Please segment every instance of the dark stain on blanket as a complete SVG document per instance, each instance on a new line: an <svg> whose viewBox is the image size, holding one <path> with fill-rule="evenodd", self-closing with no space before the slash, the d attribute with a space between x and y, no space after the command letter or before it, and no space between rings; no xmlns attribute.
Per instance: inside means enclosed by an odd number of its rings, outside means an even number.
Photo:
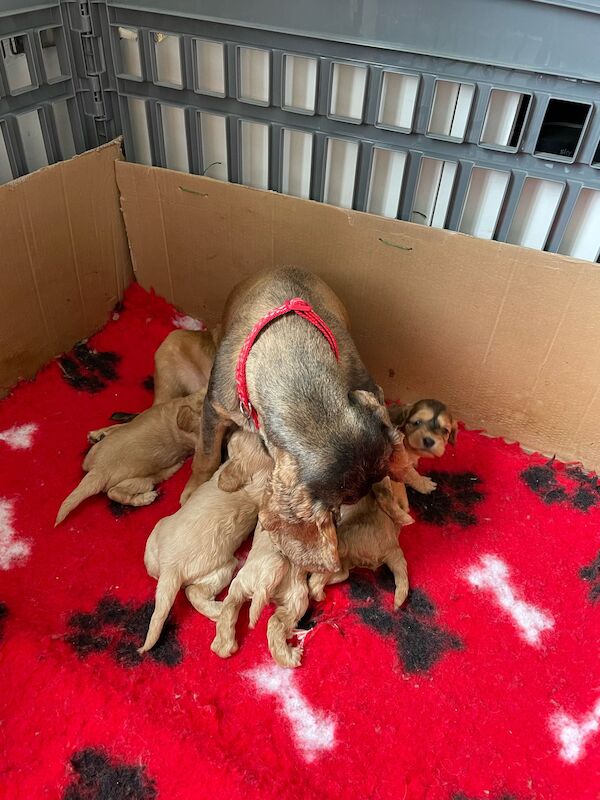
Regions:
<svg viewBox="0 0 600 800"><path fill-rule="evenodd" d="M108 384L118 379L117 366L121 357L116 353L108 351L102 352L90 348L86 342L79 342L71 352L58 358L59 367L64 380L71 386L79 391L85 391L89 393L97 393L106 388Z"/></svg>
<svg viewBox="0 0 600 800"><path fill-rule="evenodd" d="M580 576L582 579L590 584L589 591L589 598L592 603L598 602L600 599L600 550L595 559L589 564L581 568L580 572Z"/></svg>
<svg viewBox="0 0 600 800"><path fill-rule="evenodd" d="M527 487L543 500L547 505L563 504L583 512L600 505L600 483L597 476L587 473L579 466L571 466L564 469L559 469L557 464L552 460L544 464L527 467L521 474L521 478Z"/></svg>
<svg viewBox="0 0 600 800"><path fill-rule="evenodd" d="M459 650L463 648L463 644L459 637L437 625L434 620L436 613L435 606L425 592L417 588L410 589L406 604L400 609L393 611L384 602L386 597L394 591L393 577L386 567L378 571L373 580L372 573L355 569L350 575L350 596L356 603L354 611L365 624L382 636L394 640L399 658L406 672L413 673L428 672L449 650Z"/></svg>
<svg viewBox="0 0 600 800"><path fill-rule="evenodd" d="M157 796L156 784L148 777L144 766L127 764L110 757L104 750L90 747L78 751L69 759L73 774L73 779L62 795L63 800L154 800Z"/></svg>
<svg viewBox="0 0 600 800"><path fill-rule="evenodd" d="M9 614L9 610L7 604L4 602L0 601L0 643L3 639L4 635L4 628L6 620Z"/></svg>
<svg viewBox="0 0 600 800"><path fill-rule="evenodd" d="M132 512L134 512L146 507L147 506L135 506L124 504L122 504L107 497L107 503L109 511L116 519L120 519L126 516ZM159 502L163 496L160 489L157 489L157 498L153 501L153 505Z"/></svg>
<svg viewBox="0 0 600 800"><path fill-rule="evenodd" d="M150 392L154 392L154 375L149 375L143 379L141 383L142 387Z"/></svg>
<svg viewBox="0 0 600 800"><path fill-rule="evenodd" d="M429 495L421 494L407 486L407 491L410 507L423 522L444 527L453 523L462 528L471 527L477 523L477 518L474 512L475 507L486 497L481 490L482 479L472 472L453 473L437 471L433 471L427 474L437 484L437 488Z"/></svg>
<svg viewBox="0 0 600 800"><path fill-rule="evenodd" d="M153 600L137 606L133 603L124 603L109 595L102 598L92 612L74 612L68 622L69 630L64 640L76 651L80 658L85 658L95 653L106 652L112 656L118 664L128 667L134 667L149 659L166 666L175 667L183 660L183 650L177 636L178 627L170 615L165 624L159 642L147 653L141 654L136 651L143 644L154 607Z"/></svg>

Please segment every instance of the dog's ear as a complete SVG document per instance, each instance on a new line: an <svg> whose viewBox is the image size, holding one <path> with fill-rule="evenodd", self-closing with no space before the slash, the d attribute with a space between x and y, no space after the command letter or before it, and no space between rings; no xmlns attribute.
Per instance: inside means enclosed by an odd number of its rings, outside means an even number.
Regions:
<svg viewBox="0 0 600 800"><path fill-rule="evenodd" d="M396 403L393 403L388 406L388 412L392 425L402 428L405 426L410 416L412 409L412 405L404 405Z"/></svg>
<svg viewBox="0 0 600 800"><path fill-rule="evenodd" d="M293 564L310 572L337 573L341 567L338 553L337 536L332 514L327 512L317 521L289 523L280 518L270 521L262 508L259 514L260 524L264 526L263 520L267 521L270 525L268 532L275 546Z"/></svg>
<svg viewBox="0 0 600 800"><path fill-rule="evenodd" d="M378 483L372 486L372 491L378 506L393 522L397 527L408 525L414 522L413 518L402 509L395 497L390 478L388 476Z"/></svg>
<svg viewBox="0 0 600 800"><path fill-rule="evenodd" d="M453 420L452 423L449 436L448 441L451 445L455 445L458 432L458 424L456 420Z"/></svg>
<svg viewBox="0 0 600 800"><path fill-rule="evenodd" d="M337 533L332 513L328 512L322 519L317 522L320 539L319 544L316 549L316 553L318 560L317 566L322 567L317 571L337 573L341 568L338 551L338 544Z"/></svg>
<svg viewBox="0 0 600 800"><path fill-rule="evenodd" d="M247 463L243 460L235 457L229 459L222 468L219 474L218 481L218 488L223 491L228 493L232 493L237 491L244 487L250 480L252 476L245 467Z"/></svg>
<svg viewBox="0 0 600 800"><path fill-rule="evenodd" d="M274 467L267 488L263 502L264 513L266 522L261 524L268 530L273 530L274 520L278 519L293 523L300 521L305 522L315 522L317 509L307 488L300 480L297 461L290 453L274 447L272 454L274 461Z"/></svg>
<svg viewBox="0 0 600 800"><path fill-rule="evenodd" d="M197 411L187 404L178 410L176 420L177 427L181 430L185 432L198 435L200 424L200 417Z"/></svg>

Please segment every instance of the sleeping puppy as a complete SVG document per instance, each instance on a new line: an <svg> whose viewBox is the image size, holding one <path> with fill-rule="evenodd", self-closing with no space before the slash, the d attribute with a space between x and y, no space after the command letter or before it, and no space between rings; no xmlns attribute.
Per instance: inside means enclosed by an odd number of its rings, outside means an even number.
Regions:
<svg viewBox="0 0 600 800"><path fill-rule="evenodd" d="M210 481L197 489L186 504L174 514L159 521L147 541L144 560L148 573L157 580L155 607L145 641L139 652L148 651L157 641L178 592L182 586L186 587L186 595L196 610L215 621L222 605L214 599L230 582L237 565L235 552L256 526L259 501L272 468L272 462L257 435L237 430L231 437L228 447L229 459ZM231 494L218 489L218 476L230 470L243 472L244 488Z"/></svg>
<svg viewBox="0 0 600 800"><path fill-rule="evenodd" d="M231 425L250 425L242 412L236 385L236 368L240 351L254 325L270 312L295 296L307 301L333 332L339 348L338 362L325 336L313 325L293 312L271 322L257 338L247 358L246 375L250 400L259 420L259 432L276 464L261 512L262 525L271 531L306 524L312 525L335 546L334 515L343 503L355 503L387 475L390 459L399 439L383 403L382 393L363 365L350 336L347 312L332 290L315 275L292 267L268 271L237 286L227 301L222 322L222 335L204 404L202 425L193 465L193 475L182 496L182 503L198 485L210 478L220 462L220 448L224 433Z"/></svg>
<svg viewBox="0 0 600 800"><path fill-rule="evenodd" d="M168 334L156 351L154 359L154 394L153 405L158 405L180 397L186 397L200 390L205 390L208 384L215 355L219 332L176 330ZM96 443L121 425L112 425L89 433L88 438L91 443ZM121 412L114 412L110 418L119 423L128 422L136 417L137 413Z"/></svg>
<svg viewBox="0 0 600 800"><path fill-rule="evenodd" d="M436 488L436 484L429 478L418 473L416 467L420 458L433 458L442 456L448 443L455 445L458 425L444 404L437 400L425 399L410 405L393 404L388 409L391 421L404 433L404 445L406 457L399 476L398 471L401 454L395 455L390 473L394 479L400 481L395 488L399 504L407 513L409 509L408 500L404 484L407 484L422 494L429 494Z"/></svg>
<svg viewBox="0 0 600 800"><path fill-rule="evenodd" d="M395 582L394 608L400 607L406 598L409 588L406 562L398 541L398 528L386 513L381 510L372 492L355 505L342 507L342 520L338 528L338 546L341 564L341 569L335 574L320 574L314 573L310 576L309 583L311 596L318 601L324 599L324 586L344 581L348 576L351 569L359 567L375 570L384 563L392 571Z"/></svg>
<svg viewBox="0 0 600 800"><path fill-rule="evenodd" d="M282 667L298 667L301 660L302 650L300 646L292 647L287 642L308 607L309 598L306 570L291 563L275 546L268 532L259 524L255 532L252 547L246 561L232 582L217 621L216 634L210 648L218 655L226 659L238 650L235 628L240 610L247 600L251 600L249 627L254 628L265 606L271 601L276 604L276 608L267 625L267 637L269 649L275 661Z"/></svg>
<svg viewBox="0 0 600 800"><path fill-rule="evenodd" d="M132 421L112 428L87 454L83 463L83 469L87 473L78 486L64 501L59 510L55 524L62 522L69 513L85 499L101 492L106 492L111 499L122 504L137 506L148 505L156 499L155 485L173 475L182 465L185 459L193 453L199 429L199 418L205 391L200 391L190 396L154 406L135 417Z"/></svg>

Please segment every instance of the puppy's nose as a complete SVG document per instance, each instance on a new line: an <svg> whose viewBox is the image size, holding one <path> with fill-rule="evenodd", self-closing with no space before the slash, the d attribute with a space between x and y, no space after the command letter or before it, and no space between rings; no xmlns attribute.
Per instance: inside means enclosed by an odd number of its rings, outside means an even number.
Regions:
<svg viewBox="0 0 600 800"><path fill-rule="evenodd" d="M428 449L429 449L433 447L435 443L433 439L432 438L427 436L423 438L423 446Z"/></svg>

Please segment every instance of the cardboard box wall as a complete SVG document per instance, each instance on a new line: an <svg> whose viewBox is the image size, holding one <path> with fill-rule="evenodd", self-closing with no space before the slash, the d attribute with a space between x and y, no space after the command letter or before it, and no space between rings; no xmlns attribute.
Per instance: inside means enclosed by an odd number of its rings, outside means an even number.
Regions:
<svg viewBox="0 0 600 800"><path fill-rule="evenodd" d="M0 274L0 388L5 389L101 326L132 276L129 252L135 277L145 288L152 288L186 312L215 324L230 288L244 276L273 265L294 264L316 271L338 292L350 311L355 341L368 367L389 396L413 399L430 395L445 400L467 425L520 442L524 446L566 460L581 460L589 469L600 469L600 265L456 234L171 171L124 163L118 141L0 188L0 245L4 260Z"/></svg>

